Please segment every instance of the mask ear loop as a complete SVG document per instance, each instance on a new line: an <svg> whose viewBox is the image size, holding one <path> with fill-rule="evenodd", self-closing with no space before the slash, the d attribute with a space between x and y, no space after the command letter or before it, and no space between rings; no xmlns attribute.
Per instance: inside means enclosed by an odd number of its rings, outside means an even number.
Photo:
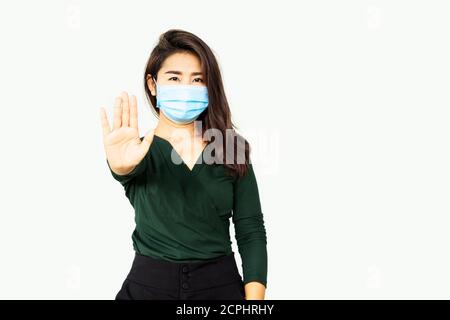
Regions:
<svg viewBox="0 0 450 320"><path fill-rule="evenodd" d="M158 86L155 78L152 74L151 78L152 78L154 82L156 87L156 92L157 90L157 88ZM158 109L160 108L158 106L154 106ZM154 99L157 99L157 95L156 98Z"/></svg>
<svg viewBox="0 0 450 320"><path fill-rule="evenodd" d="M156 86L156 80L154 76L150 74L148 74L153 81L154 81L154 82ZM150 79L148 78L147 78L148 80Z"/></svg>

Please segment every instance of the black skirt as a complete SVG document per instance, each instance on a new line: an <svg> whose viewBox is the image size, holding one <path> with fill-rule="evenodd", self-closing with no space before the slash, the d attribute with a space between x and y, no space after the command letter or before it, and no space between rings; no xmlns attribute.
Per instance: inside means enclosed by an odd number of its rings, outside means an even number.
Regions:
<svg viewBox="0 0 450 320"><path fill-rule="evenodd" d="M136 252L131 269L115 299L118 300L196 300L200 299L205 300L245 300L245 293L243 281L236 264L234 253L209 260L198 262L191 262L185 263L168 261L154 258L142 255Z"/></svg>

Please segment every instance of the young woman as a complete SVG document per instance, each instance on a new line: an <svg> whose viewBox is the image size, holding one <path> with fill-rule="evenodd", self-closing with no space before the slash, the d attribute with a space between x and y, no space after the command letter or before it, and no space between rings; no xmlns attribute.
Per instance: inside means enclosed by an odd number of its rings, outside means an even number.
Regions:
<svg viewBox="0 0 450 320"><path fill-rule="evenodd" d="M123 185L127 197L135 210L136 227L132 235L135 256L130 271L115 299L264 299L267 282L267 266L266 233L255 176L249 154L249 143L235 132L217 61L210 48L199 38L193 34L182 30L172 29L161 35L147 62L144 76L145 92L154 113L159 119L156 128L147 132L144 137L139 136L136 97L123 92L115 101L113 127L109 125L105 109L101 108L101 119L106 160L113 177ZM236 241L242 261L243 278L239 273L231 246L229 231L230 217L234 223Z"/></svg>

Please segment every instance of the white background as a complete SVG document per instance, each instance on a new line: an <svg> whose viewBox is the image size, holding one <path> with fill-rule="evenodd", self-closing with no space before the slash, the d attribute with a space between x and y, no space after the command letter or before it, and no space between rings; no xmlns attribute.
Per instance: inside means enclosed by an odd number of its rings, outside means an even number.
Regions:
<svg viewBox="0 0 450 320"><path fill-rule="evenodd" d="M157 123L144 99L143 78L145 63L160 34L174 27L195 33L211 47L218 58L235 123L254 145L254 163L267 230L269 259L267 299L392 298L450 298L449 218L450 200L449 102L450 64L448 1L221 1L64 1L28 1L2 1L0 5L1 55L0 64L1 106L0 299L113 299L130 269L133 256L131 234L134 228L133 210L119 183L112 178L105 162L99 116L100 105L111 111L114 99L123 89L138 97L141 135Z"/></svg>

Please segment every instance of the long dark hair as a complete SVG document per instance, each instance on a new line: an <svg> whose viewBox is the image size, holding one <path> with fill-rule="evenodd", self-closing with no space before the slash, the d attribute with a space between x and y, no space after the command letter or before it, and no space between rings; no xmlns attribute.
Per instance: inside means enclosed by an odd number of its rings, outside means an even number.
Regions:
<svg viewBox="0 0 450 320"><path fill-rule="evenodd" d="M232 123L230 110L224 90L222 79L218 63L212 51L207 44L194 34L180 29L171 29L159 36L159 42L152 51L146 65L144 76L144 86L147 99L150 104L154 114L159 118L159 109L156 105L156 97L152 95L148 87L147 83L149 75L155 78L165 59L171 55L178 52L188 52L197 56L201 63L202 71L205 77L205 83L208 89L209 103L208 108L200 114L196 121L202 121L202 136L210 140L205 131L209 129L218 129L222 134L223 140L222 144L224 150L215 150L215 157L220 159L231 175L240 177L245 175L247 171L249 162L250 146L247 140L235 132L236 126ZM245 155L245 163L237 163L238 154ZM233 140L227 139L227 134L230 135L230 129L233 134ZM230 159L230 155L234 161L231 163L227 163L226 159ZM240 138L245 144L236 143Z"/></svg>

